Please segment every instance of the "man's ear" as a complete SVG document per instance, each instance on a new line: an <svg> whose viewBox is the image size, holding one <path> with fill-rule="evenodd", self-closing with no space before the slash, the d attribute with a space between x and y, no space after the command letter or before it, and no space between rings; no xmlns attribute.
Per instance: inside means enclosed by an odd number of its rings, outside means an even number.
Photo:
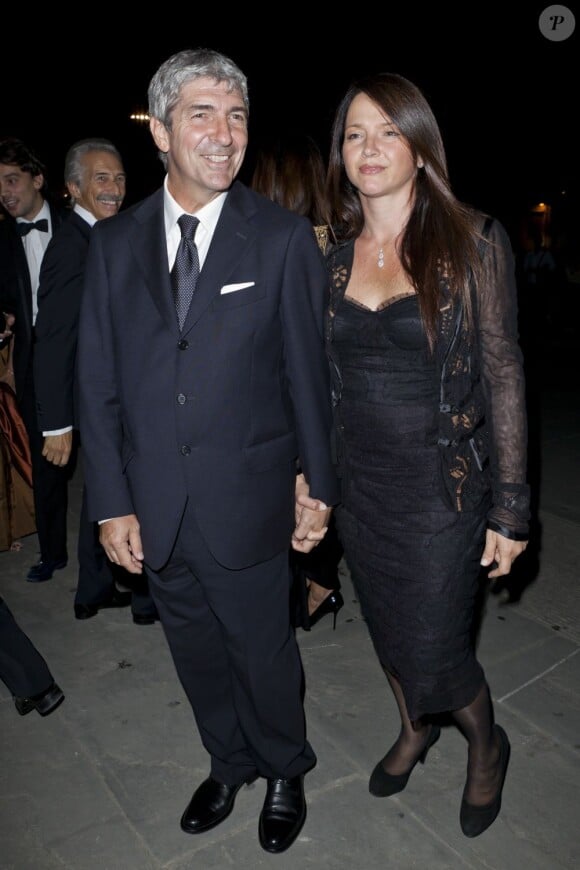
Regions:
<svg viewBox="0 0 580 870"><path fill-rule="evenodd" d="M68 191L71 197L76 200L80 198L81 192L79 187L76 182L67 182L66 185Z"/></svg>
<svg viewBox="0 0 580 870"><path fill-rule="evenodd" d="M33 184L36 190L41 190L44 184L44 176L41 172L37 175L33 176Z"/></svg>
<svg viewBox="0 0 580 870"><path fill-rule="evenodd" d="M150 131L154 141L159 151L166 153L169 151L169 137L167 129L163 123L158 119L153 116L150 120Z"/></svg>

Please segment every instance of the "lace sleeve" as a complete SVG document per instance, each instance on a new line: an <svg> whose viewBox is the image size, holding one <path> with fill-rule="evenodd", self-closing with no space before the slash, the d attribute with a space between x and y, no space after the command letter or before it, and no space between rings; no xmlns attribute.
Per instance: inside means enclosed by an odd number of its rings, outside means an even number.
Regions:
<svg viewBox="0 0 580 870"><path fill-rule="evenodd" d="M483 270L478 289L476 319L484 393L486 399L488 423L491 435L491 464L493 499L488 519L489 527L508 537L524 540L528 537L530 492L526 483L527 465L527 422L525 398L525 384L522 355L518 341L517 296L514 259L510 240L500 222L492 221L483 260Z"/></svg>

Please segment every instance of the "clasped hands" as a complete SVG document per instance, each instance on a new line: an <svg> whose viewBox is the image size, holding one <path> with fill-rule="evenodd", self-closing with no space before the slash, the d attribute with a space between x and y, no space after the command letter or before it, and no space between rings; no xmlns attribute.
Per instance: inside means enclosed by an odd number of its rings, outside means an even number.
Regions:
<svg viewBox="0 0 580 870"><path fill-rule="evenodd" d="M332 509L323 502L309 497L309 486L303 474L298 474L296 478L295 493L295 527L291 540L291 546L296 551L308 554L324 537L327 531Z"/></svg>

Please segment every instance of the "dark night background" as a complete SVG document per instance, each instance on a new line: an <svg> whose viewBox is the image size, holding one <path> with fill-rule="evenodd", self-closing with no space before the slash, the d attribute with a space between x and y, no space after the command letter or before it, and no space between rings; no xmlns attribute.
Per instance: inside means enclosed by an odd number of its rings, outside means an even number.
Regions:
<svg viewBox="0 0 580 870"><path fill-rule="evenodd" d="M50 30L43 34L43 23L25 24L16 13L3 13L3 45L0 56L1 103L0 136L17 135L34 147L47 164L50 187L60 190L65 151L75 140L93 135L110 137L122 152L128 173L127 205L153 190L162 181L162 171L147 127L128 119L132 111L145 110L148 81L162 61L180 48L208 46L229 54L248 75L251 101L250 146L241 177L247 181L254 149L262 136L276 129L303 129L315 136L325 152L333 110L351 80L362 73L378 70L400 72L419 85L432 105L443 132L453 187L460 198L496 215L511 229L529 205L542 199L552 204L554 220L574 221L578 202L578 47L580 16L575 3L566 4L576 15L576 31L564 42L551 42L540 33L537 17L548 4L528 3L523 11L506 10L508 4L482 3L473 5L441 4L421 10L409 3L405 8L347 6L344 14L330 7L270 6L266 17L257 11L227 13L215 3L209 11L196 12L183 5L172 4L166 17L175 23L143 17L129 25L118 24L119 7L90 6L81 23L77 13L59 23L51 12ZM309 21L320 12L323 24Z"/></svg>

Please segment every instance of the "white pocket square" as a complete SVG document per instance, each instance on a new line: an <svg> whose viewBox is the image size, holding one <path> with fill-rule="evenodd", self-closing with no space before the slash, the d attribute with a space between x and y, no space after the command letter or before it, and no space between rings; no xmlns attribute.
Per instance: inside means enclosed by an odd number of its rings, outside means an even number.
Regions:
<svg viewBox="0 0 580 870"><path fill-rule="evenodd" d="M255 282L251 281L249 282L235 283L222 286L220 293L221 295L230 293L234 292L254 286Z"/></svg>

